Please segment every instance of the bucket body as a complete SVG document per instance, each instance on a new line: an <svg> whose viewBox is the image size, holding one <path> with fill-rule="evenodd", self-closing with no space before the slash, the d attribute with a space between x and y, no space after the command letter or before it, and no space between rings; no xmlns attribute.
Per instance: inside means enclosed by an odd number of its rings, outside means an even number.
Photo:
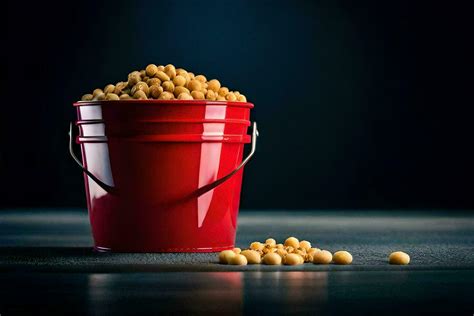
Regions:
<svg viewBox="0 0 474 316"><path fill-rule="evenodd" d="M127 100L123 101L107 101L79 102L75 104L78 116L77 124L80 132L76 142L81 145L83 167L112 189L102 186L85 173L86 196L95 248L102 251L129 252L211 252L234 248L243 169L239 170L231 177L214 188L204 192L200 190L233 171L242 161L245 144L250 142L248 132L250 109L254 106L248 103L197 101Z"/></svg>

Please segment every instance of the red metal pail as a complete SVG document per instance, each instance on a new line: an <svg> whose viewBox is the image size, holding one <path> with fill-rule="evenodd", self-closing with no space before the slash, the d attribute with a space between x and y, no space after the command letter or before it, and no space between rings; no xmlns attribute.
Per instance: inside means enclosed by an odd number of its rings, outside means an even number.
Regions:
<svg viewBox="0 0 474 316"><path fill-rule="evenodd" d="M72 148L72 135L70 143L70 152L84 171L86 195L95 248L102 251L129 252L211 252L234 248L243 168L255 151L257 130L254 122L252 138L247 133L252 103L203 101L195 100L127 100L123 101L105 101L79 102L74 104L77 110L79 134L75 141L82 146L82 162L75 157ZM252 151L243 159L244 144L252 142Z"/></svg>

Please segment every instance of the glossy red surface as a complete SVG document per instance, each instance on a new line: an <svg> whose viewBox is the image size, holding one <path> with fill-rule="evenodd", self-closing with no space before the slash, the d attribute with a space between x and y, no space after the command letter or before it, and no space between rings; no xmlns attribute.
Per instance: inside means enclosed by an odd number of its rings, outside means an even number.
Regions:
<svg viewBox="0 0 474 316"><path fill-rule="evenodd" d="M85 182L88 208L96 249L123 252L207 252L233 248L235 239L242 178L242 169L228 180L200 196L197 190L224 176L236 168L242 160L244 145L250 141L247 130L251 104L244 103L194 101L130 101L76 102L80 135L77 140L81 145L84 166L98 178L114 188L114 192L107 192L85 174Z"/></svg>

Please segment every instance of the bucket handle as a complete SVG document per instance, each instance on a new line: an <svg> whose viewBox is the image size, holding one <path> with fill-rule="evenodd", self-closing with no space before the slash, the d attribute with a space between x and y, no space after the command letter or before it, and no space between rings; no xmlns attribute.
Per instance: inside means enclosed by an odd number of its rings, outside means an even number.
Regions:
<svg viewBox="0 0 474 316"><path fill-rule="evenodd" d="M78 159L74 152L73 147L73 141L72 128L73 124L74 123L70 122L70 126L68 136L69 134L69 152L72 157L82 170L84 172L95 182L103 189L111 194L115 189L114 187L108 185L99 179L82 165L81 161Z"/></svg>
<svg viewBox="0 0 474 316"><path fill-rule="evenodd" d="M215 188L230 178L242 168L247 164L254 154L256 150L257 140L259 133L257 129L257 123L253 122L252 138L251 139L251 150L245 159L241 162L239 166L235 168L235 169L225 176L217 180L198 189L195 196L200 196L211 190Z"/></svg>
<svg viewBox="0 0 474 316"><path fill-rule="evenodd" d="M230 178L242 168L247 164L254 154L256 150L257 140L259 133L257 129L257 123L253 121L253 126L251 142L251 150L247 157L242 161L238 167L225 176L217 180L198 189L195 193L198 196L200 196L211 190L215 188ZM108 192L111 193L115 191L114 187L108 185L99 179L82 165L81 161L77 157L74 152L73 147L72 122L70 122L69 134L69 152L72 157L82 170L84 172L95 182L103 189Z"/></svg>

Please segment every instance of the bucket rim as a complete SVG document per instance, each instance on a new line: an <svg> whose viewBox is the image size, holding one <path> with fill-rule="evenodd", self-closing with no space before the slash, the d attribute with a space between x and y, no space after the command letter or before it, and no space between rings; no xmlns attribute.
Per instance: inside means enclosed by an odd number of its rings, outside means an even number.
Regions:
<svg viewBox="0 0 474 316"><path fill-rule="evenodd" d="M148 100L132 99L130 100L114 100L80 101L74 102L72 105L76 107L81 106L90 106L110 104L110 105L119 104L144 104L177 105L189 105L200 106L204 105L223 106L239 107L250 108L254 108L254 104L247 102L225 101L196 100L160 100L158 99Z"/></svg>

